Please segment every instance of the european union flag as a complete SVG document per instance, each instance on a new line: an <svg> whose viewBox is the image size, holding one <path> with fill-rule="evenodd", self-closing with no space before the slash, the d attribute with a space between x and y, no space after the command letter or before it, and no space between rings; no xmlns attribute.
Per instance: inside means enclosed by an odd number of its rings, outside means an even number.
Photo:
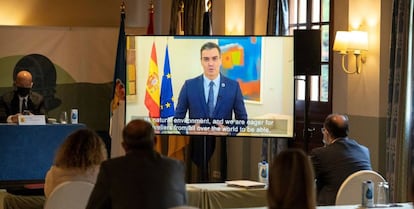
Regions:
<svg viewBox="0 0 414 209"><path fill-rule="evenodd" d="M174 107L173 94L171 76L171 72L169 60L168 46L167 45L166 49L164 65L164 69L161 86L160 110L160 114L161 118L166 118L174 116L174 112L175 108Z"/></svg>

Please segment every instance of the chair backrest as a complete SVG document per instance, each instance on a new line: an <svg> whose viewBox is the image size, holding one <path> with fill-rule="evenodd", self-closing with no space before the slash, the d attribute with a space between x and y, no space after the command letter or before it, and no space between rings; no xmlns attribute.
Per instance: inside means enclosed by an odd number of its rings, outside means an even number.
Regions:
<svg viewBox="0 0 414 209"><path fill-rule="evenodd" d="M80 181L70 181L59 184L50 194L45 203L44 209L85 209L91 193L93 189L94 184L88 182Z"/></svg>
<svg viewBox="0 0 414 209"><path fill-rule="evenodd" d="M379 182L384 182L385 180L381 175L374 171L368 170L363 170L356 172L348 176L341 185L338 191L335 204L338 205L361 204L362 198L362 182L364 181L371 180L374 184L375 185Z"/></svg>

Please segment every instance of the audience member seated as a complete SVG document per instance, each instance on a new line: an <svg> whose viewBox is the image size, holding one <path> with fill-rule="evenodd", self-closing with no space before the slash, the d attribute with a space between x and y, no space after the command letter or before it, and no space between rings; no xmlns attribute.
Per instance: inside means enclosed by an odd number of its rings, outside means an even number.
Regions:
<svg viewBox="0 0 414 209"><path fill-rule="evenodd" d="M117 158L110 159L102 163L98 176L97 181L88 202L87 209L109 209L113 208L134 209L138 208L153 209L165 209L182 205L186 205L185 169L182 162L161 155L154 150L154 144L155 136L152 124L143 120L133 120L126 125L123 131L123 138L122 145L126 153L125 155Z"/></svg>
<svg viewBox="0 0 414 209"><path fill-rule="evenodd" d="M25 70L21 70L16 76L14 83L14 90L6 93L0 97L0 123L18 123L18 115L23 114L45 114L45 109L44 100L43 96L35 92L31 91L33 84L32 80L32 76L30 72Z"/></svg>
<svg viewBox="0 0 414 209"><path fill-rule="evenodd" d="M287 149L276 155L271 164L269 171L268 201L268 205L269 209L316 209L316 194L313 169L310 161L307 155L302 150L296 149Z"/></svg>
<svg viewBox="0 0 414 209"><path fill-rule="evenodd" d="M59 148L55 157L54 163L46 175L44 190L46 199L56 186L66 181L86 181L95 184L100 164L107 159L107 153L104 142L102 140L93 130L87 129L80 129L68 136L68 137Z"/></svg>
<svg viewBox="0 0 414 209"><path fill-rule="evenodd" d="M58 149L54 160L54 164L47 173L46 176L44 188L45 197L41 196L27 196L7 194L7 195L4 199L4 209L14 209L18 208L33 209L39 209L43 208L44 202L56 186L67 181L85 181L95 184L101 162L107 159L107 152L104 144L102 140L93 130L87 129L79 129L69 135Z"/></svg>
<svg viewBox="0 0 414 209"><path fill-rule="evenodd" d="M355 140L348 138L349 126L347 116L338 114L331 114L325 119L324 126L322 130L323 136L324 147L316 148L311 151L311 158L313 163L317 187L317 201L318 205L334 205L335 203L337 192L342 183L348 176L357 171L364 170L371 170L370 155L368 148L362 145L358 144Z"/></svg>

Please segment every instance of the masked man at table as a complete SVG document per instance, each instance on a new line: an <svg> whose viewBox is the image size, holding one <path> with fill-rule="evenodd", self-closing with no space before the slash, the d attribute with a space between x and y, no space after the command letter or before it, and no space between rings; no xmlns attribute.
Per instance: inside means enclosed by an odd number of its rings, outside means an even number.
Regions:
<svg viewBox="0 0 414 209"><path fill-rule="evenodd" d="M97 180L88 202L87 209L109 209L113 208L134 209L138 208L153 209L157 209L170 208L187 204L186 203L185 169L183 163L177 160L162 156L154 150L154 141L155 137L153 125L143 120L131 120L123 130L123 140L122 145L126 152L125 156L111 159L104 162L101 165Z"/></svg>
<svg viewBox="0 0 414 209"><path fill-rule="evenodd" d="M23 114L32 114L41 115L45 114L44 100L43 96L31 90L33 85L31 72L24 70L17 73L16 78L14 82L14 90L5 94L0 97L0 123L18 123L18 115Z"/></svg>
<svg viewBox="0 0 414 209"><path fill-rule="evenodd" d="M362 145L358 144L355 140L348 138L349 126L347 116L338 114L331 114L325 119L324 126L322 130L324 136L323 141L326 145L324 147L316 148L311 151L311 158L314 168L317 187L317 199L318 205L335 205L336 195L343 181L350 175L355 172L362 170L371 170L370 155L368 148Z"/></svg>

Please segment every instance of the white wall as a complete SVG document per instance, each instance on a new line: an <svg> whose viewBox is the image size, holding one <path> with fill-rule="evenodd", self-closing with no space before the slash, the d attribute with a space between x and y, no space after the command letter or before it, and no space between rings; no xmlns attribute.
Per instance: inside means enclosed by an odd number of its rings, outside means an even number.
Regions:
<svg viewBox="0 0 414 209"><path fill-rule="evenodd" d="M388 79L389 49L389 36L391 16L391 3L387 1L369 0L362 1L356 0L335 0L334 17L335 20L334 31L341 30L348 30L357 29L368 32L369 44L369 48L366 54L366 63L363 65L361 74L355 74L349 75L344 73L341 69L341 58L336 52L334 55L333 68L333 112L344 113L350 115L350 136L369 148L371 152L371 160L373 168L378 171L383 171L385 166L385 157L385 126L388 92ZM350 59L350 63L346 66L350 69L355 69L355 64L354 59Z"/></svg>

